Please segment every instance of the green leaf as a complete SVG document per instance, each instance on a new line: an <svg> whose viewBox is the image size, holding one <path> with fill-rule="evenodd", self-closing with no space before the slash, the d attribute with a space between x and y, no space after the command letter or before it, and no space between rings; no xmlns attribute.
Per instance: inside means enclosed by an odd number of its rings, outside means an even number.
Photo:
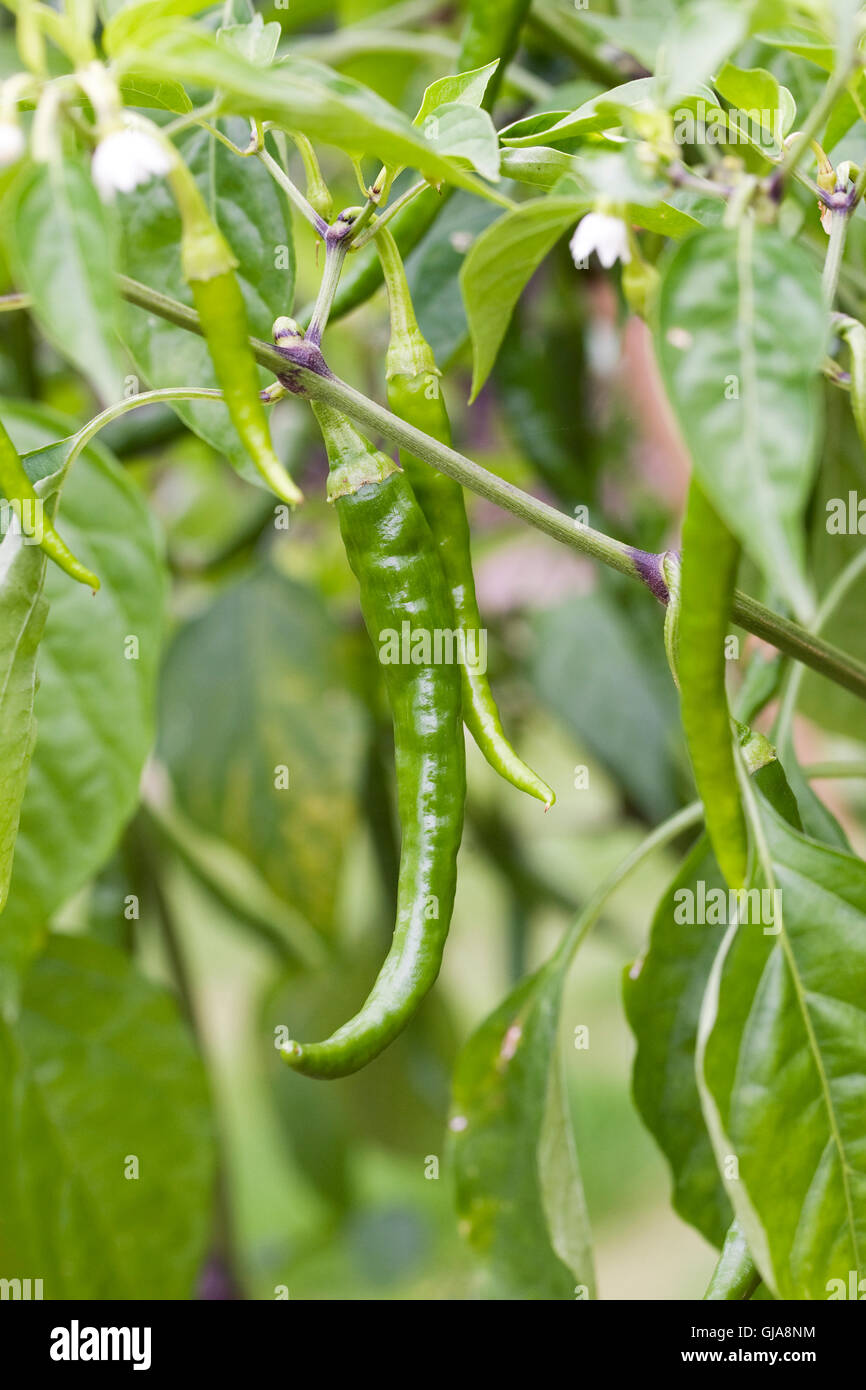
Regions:
<svg viewBox="0 0 866 1390"><path fill-rule="evenodd" d="M573 197L562 198L550 197L529 202L500 218L479 237L468 254L461 273L461 283L473 349L474 366L471 399L476 398L492 369L517 300L532 274L562 234L575 224L589 203Z"/></svg>
<svg viewBox="0 0 866 1390"><path fill-rule="evenodd" d="M346 1206L352 1201L352 1157L360 1145L376 1145L394 1154L419 1155L439 1152L448 1108L456 1033L443 992L434 990L409 1028L381 1055L376 1064L328 1086L315 1086L288 1068L276 1048L269 1048L269 1075L276 1112L287 1141L309 1181L335 1201ZM289 1027L303 1035L323 1027L328 1033L351 1016L381 964L381 940L374 934L335 954L323 968L281 978L269 986L263 1004L259 1036L274 1038L276 1029Z"/></svg>
<svg viewBox="0 0 866 1390"><path fill-rule="evenodd" d="M661 286L656 336L657 354L667 392L701 484L714 507L767 578L788 598L801 618L809 619L813 603L803 570L802 517L812 482L820 423L817 374L824 354L827 328L819 272L804 249L786 241L776 229L755 229L746 217L737 229L711 228L687 239L668 262Z"/></svg>
<svg viewBox="0 0 866 1390"><path fill-rule="evenodd" d="M713 81L714 89L732 105L743 110L752 109L774 111L780 106L780 86L774 75L764 68L744 69L726 62Z"/></svg>
<svg viewBox="0 0 866 1390"><path fill-rule="evenodd" d="M773 74L763 68L745 69L727 63L714 80L714 87L737 111L740 117L750 115L753 135L763 142L770 135L775 136L778 145L792 127L796 114L796 105L789 90L781 86Z"/></svg>
<svg viewBox="0 0 866 1390"><path fill-rule="evenodd" d="M227 842L256 868L274 893L297 910L319 931L332 930L340 867L354 822L365 720L357 700L347 688L337 631L320 599L311 591L265 568L219 596L203 615L180 629L167 655L160 699L160 754L171 775L180 810L204 831ZM232 676L224 699L212 700L214 671Z"/></svg>
<svg viewBox="0 0 866 1390"><path fill-rule="evenodd" d="M337 146L351 154L373 157L385 165L414 167L433 182L443 181L484 193L484 187L454 161L431 148L406 116L365 86L315 61L292 55L265 70L198 31L172 24L141 50L136 47L137 34L119 56L120 68L175 78L188 84L219 89L222 111L275 122L285 128L302 130L310 139Z"/></svg>
<svg viewBox="0 0 866 1390"><path fill-rule="evenodd" d="M817 27L804 22L794 22L766 28L761 28L755 36L758 42L768 46L782 49L806 59L828 73L832 72L836 59L835 49L827 41L826 35Z"/></svg>
<svg viewBox="0 0 866 1390"><path fill-rule="evenodd" d="M588 1222L570 1124L566 1115L557 1042L557 1027L565 971L554 963L523 981L479 1028L460 1053L455 1070L451 1128L458 1211L462 1233L481 1256L492 1279L492 1296L506 1299L573 1300L578 1288L586 1298L595 1295Z"/></svg>
<svg viewBox="0 0 866 1390"><path fill-rule="evenodd" d="M666 32L658 52L655 71L669 103L680 96L694 92L696 82L707 81L739 46L747 35L752 4L743 0L692 0L678 8L675 19Z"/></svg>
<svg viewBox="0 0 866 1390"><path fill-rule="evenodd" d="M171 849L177 853L197 878L233 915L250 924L283 954L308 966L321 964L325 954L323 943L303 918L274 893L249 861L224 840L207 835L177 808L163 768L154 763L143 792L147 809Z"/></svg>
<svg viewBox="0 0 866 1390"><path fill-rule="evenodd" d="M43 592L47 557L40 547L26 543L20 527L8 527L0 544L0 912L5 905L11 877L15 841L36 733L34 709L36 693L36 658L47 615L47 604Z"/></svg>
<svg viewBox="0 0 866 1390"><path fill-rule="evenodd" d="M778 892L772 935L757 925L730 926L717 958L703 1003L698 1052L698 1075L705 1114L720 1166L736 1155L739 1179L728 1183L728 1191L754 1259L775 1296L788 1299L826 1299L833 1279L848 1281L849 1271L866 1271L866 1009L866 864L797 833L761 799L754 815L765 845L764 887Z"/></svg>
<svg viewBox="0 0 866 1390"><path fill-rule="evenodd" d="M692 480L684 525L682 567L679 593L668 613L677 617L675 672L680 687L682 719L698 792L704 805L708 833L723 874L732 888L740 887L747 876L748 840L740 793L726 690L726 644L740 551L738 543L709 502L698 480Z"/></svg>
<svg viewBox="0 0 866 1390"><path fill-rule="evenodd" d="M99 396L109 402L120 396L122 374L116 334L119 323L118 303L113 280L115 253L112 219L98 197L87 167L76 159L59 159L46 164L29 165L16 180L3 204L3 233L8 255L20 287L33 297L33 311L44 334L67 359L91 381Z"/></svg>
<svg viewBox="0 0 866 1390"><path fill-rule="evenodd" d="M273 62L282 33L280 24L275 21L265 24L262 15L257 13L249 24L224 25L217 31L217 40L256 65L268 66Z"/></svg>
<svg viewBox="0 0 866 1390"><path fill-rule="evenodd" d="M461 74L441 78L431 84L426 88L421 105L413 123L422 127L427 116L437 111L442 106L454 103L461 103L474 107L480 107L491 78L499 66L498 59L486 65Z"/></svg>
<svg viewBox="0 0 866 1390"><path fill-rule="evenodd" d="M26 976L20 1011L13 1023L0 1022L0 1150L0 1276L39 1275L45 1299L190 1299L209 1236L214 1178L214 1138L205 1074L172 997L137 974L119 951L82 938L53 937Z"/></svg>
<svg viewBox="0 0 866 1390"><path fill-rule="evenodd" d="M687 212L662 199L670 192L664 185L641 187L637 180L629 181L624 159L616 155L590 159L582 155L571 155L559 150L542 146L504 148L501 157L501 171L506 177L547 190L554 189L557 196L565 196L573 185L575 197L586 203L596 193L619 196L625 203L625 215L630 223L663 236L679 239L700 229L701 222Z"/></svg>
<svg viewBox="0 0 866 1390"><path fill-rule="evenodd" d="M209 0L101 0L101 8L105 14L106 22L101 41L108 55L118 52L132 39L140 41L142 36L148 29L169 23L174 20L194 15L210 7Z"/></svg>
<svg viewBox="0 0 866 1390"><path fill-rule="evenodd" d="M645 108L651 110L656 107L659 93L654 78L638 78L592 97L575 110L569 112L555 111L526 117L501 130L501 140L506 147L519 148L541 143L554 145L620 127L631 110ZM689 87L689 99L678 103L686 109L700 102L708 114L718 108L718 103L709 88L699 83Z"/></svg>
<svg viewBox="0 0 866 1390"><path fill-rule="evenodd" d="M180 138L177 143L238 263L237 275L242 290L251 333L270 342L274 318L291 310L295 277L295 258L290 213L283 195L259 160L238 158L206 131L195 130ZM179 250L181 232L180 217L168 186L159 180L121 199L124 268L129 275L189 305L193 298L182 274ZM149 386L160 387L194 384L213 387L217 385L205 340L129 304L125 308L125 341L136 364ZM185 424L227 458L242 477L258 486L264 486L230 420L227 409L219 402L186 402L173 407ZM225 123L226 132L243 142L248 137L248 126L239 121ZM271 379L263 370L259 375L263 386Z"/></svg>
<svg viewBox="0 0 866 1390"><path fill-rule="evenodd" d="M734 1221L727 1233L719 1259L704 1297L711 1301L742 1301L750 1298L755 1291L760 1278L739 1223Z"/></svg>
<svg viewBox="0 0 866 1390"><path fill-rule="evenodd" d="M732 1218L732 1208L717 1169L709 1135L703 1117L695 1072L695 1051L701 1005L709 975L725 931L724 925L703 925L689 919L688 903L719 900L708 896L727 889L705 834L698 840L656 907L646 954L624 976L624 1001L628 1021L637 1043L633 1075L634 1099L642 1118L666 1156L673 1180L673 1204L677 1212L715 1245L721 1246Z"/></svg>
<svg viewBox="0 0 866 1390"><path fill-rule="evenodd" d="M866 532L866 440L859 435L856 425L861 390L866 403L866 381L861 381L862 365L851 357L852 388L850 396L829 385L826 394L827 425L823 453L813 500L810 553L818 592L826 595L843 570L861 556ZM863 743L864 739L863 701L820 675L806 671L801 688L800 709L821 728ZM866 625L862 620L866 580L866 573L862 573L822 627L822 636L862 661L866 659ZM857 332L853 346L866 344Z"/></svg>
<svg viewBox="0 0 866 1390"><path fill-rule="evenodd" d="M119 83L120 92L126 104L133 107L158 108L181 114L185 114L192 110L192 103L181 84L175 80L156 79L140 75L133 72L125 75Z"/></svg>
<svg viewBox="0 0 866 1390"><path fill-rule="evenodd" d="M609 594L598 592L573 599L540 615L534 626L535 637L531 679L541 700L592 755L598 757L648 819L655 821L673 812L679 804L671 753L679 738L676 693L666 668L656 623L644 621L645 609L624 610ZM593 680L585 680L587 651L594 653Z"/></svg>
<svg viewBox="0 0 866 1390"><path fill-rule="evenodd" d="M425 118L421 128L425 139L435 150L476 170L490 181L499 181L499 145L497 133L490 116L485 110L458 102L442 104Z"/></svg>
<svg viewBox="0 0 866 1390"><path fill-rule="evenodd" d="M77 461L63 489L59 526L71 547L98 568L103 585L95 597L52 565L46 571L44 592L50 610L38 657L39 685L35 704L38 732L21 813L9 898L0 920L0 965L18 965L34 948L49 916L88 880L108 857L137 800L140 774L152 740L154 688L160 648L164 590L161 556L149 513L137 489L105 451L92 445ZM60 431L51 415L6 404L4 421L19 450ZM22 457L33 482L62 468L70 446L67 440Z"/></svg>

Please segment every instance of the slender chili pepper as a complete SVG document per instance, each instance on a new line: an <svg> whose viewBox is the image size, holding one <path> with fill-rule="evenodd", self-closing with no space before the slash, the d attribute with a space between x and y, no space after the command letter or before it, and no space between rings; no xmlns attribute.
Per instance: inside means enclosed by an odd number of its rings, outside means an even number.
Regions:
<svg viewBox="0 0 866 1390"><path fill-rule="evenodd" d="M399 250L388 228L383 226L376 238L389 296L391 315L391 337L387 360L388 402L393 413L442 443L451 445L451 431L434 355L418 326ZM458 629L464 636L466 648L473 642L478 655L481 625L472 568L470 536L463 491L460 484L401 449L400 461L434 537L449 587ZM553 791L519 758L505 736L499 713L485 673L478 669L479 661L467 662L462 665L464 722L489 763L511 784L542 801L547 809L556 801Z"/></svg>
<svg viewBox="0 0 866 1390"><path fill-rule="evenodd" d="M697 787L705 808L707 829L721 870L731 888L740 888L747 874L748 840L735 763L725 684L725 640L728 633L740 547L711 505L696 480L692 479L684 528L676 646L682 718Z"/></svg>
<svg viewBox="0 0 866 1390"><path fill-rule="evenodd" d="M211 218L192 175L179 158L174 160L169 176L181 216L182 224L181 256L184 275L190 286L218 383L222 389L230 418L256 469L275 494L293 507L303 500L302 494L275 454L262 401L257 367L249 345L249 330L243 297L234 271L237 263L223 236Z"/></svg>
<svg viewBox="0 0 866 1390"><path fill-rule="evenodd" d="M456 859L462 833L465 792L465 759L461 717L461 684L455 665L436 660L435 638L449 628L451 609L447 586L433 539L404 473L391 460L371 447L345 418L326 405L313 406L326 442L330 466L328 497L335 504L349 561L360 587L361 607L370 638L379 652L394 725L399 814L402 832L396 923L391 948L371 992L360 1011L322 1044L288 1042L281 1051L291 1067L307 1075L328 1078L344 1077L369 1063L403 1030L438 975L451 916L456 884ZM406 620L411 624L411 653L395 650L403 644Z"/></svg>
<svg viewBox="0 0 866 1390"><path fill-rule="evenodd" d="M72 578L94 590L100 587L100 580L76 558L62 539L47 516L43 499L39 498L27 475L20 458L5 428L0 422L0 490L14 509L24 534L35 538L44 552Z"/></svg>
<svg viewBox="0 0 866 1390"><path fill-rule="evenodd" d="M517 50L521 28L529 13L531 0L470 0L466 25L462 38L457 70L461 72L473 70L499 58L499 66L488 85L483 105L491 111L508 66Z"/></svg>

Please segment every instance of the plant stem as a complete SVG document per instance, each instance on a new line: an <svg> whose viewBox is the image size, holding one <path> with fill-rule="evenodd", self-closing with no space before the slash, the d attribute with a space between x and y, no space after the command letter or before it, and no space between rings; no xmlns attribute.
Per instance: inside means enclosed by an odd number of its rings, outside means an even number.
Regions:
<svg viewBox="0 0 866 1390"><path fill-rule="evenodd" d="M334 235L334 228L329 228L325 240L326 247L324 268L311 320L306 335L308 341L318 347L321 343L339 283L340 277L349 246L349 236L345 235L338 237Z"/></svg>
<svg viewBox="0 0 866 1390"><path fill-rule="evenodd" d="M387 207L379 217L375 219L366 231L358 239L353 238L351 250L356 251L360 250L376 237L381 228L385 225L409 203L429 186L426 180L421 180L412 186L393 203Z"/></svg>
<svg viewBox="0 0 866 1390"><path fill-rule="evenodd" d="M807 765L801 769L809 781L825 779L866 779L866 762L861 760L847 763L832 761Z"/></svg>
<svg viewBox="0 0 866 1390"><path fill-rule="evenodd" d="M654 851L668 844L684 832L701 823L705 814L702 802L694 802L670 817L652 831L617 867L595 893L565 934L550 962L551 966L565 966L573 957L585 937L598 920L610 896L633 871Z"/></svg>
<svg viewBox="0 0 866 1390"><path fill-rule="evenodd" d="M134 409L156 403L198 399L223 400L223 391L209 388L179 387L175 388L160 388L129 397L108 407L84 425L73 437L73 443L65 465L66 472L97 433L117 418Z"/></svg>
<svg viewBox="0 0 866 1390"><path fill-rule="evenodd" d="M844 251L849 222L849 214L844 211L831 213L831 228L828 247L822 277L822 288L825 303L830 310L834 303Z"/></svg>
<svg viewBox="0 0 866 1390"><path fill-rule="evenodd" d="M302 193L277 162L266 150L262 149L256 152L258 157L298 210L314 228L320 237L325 238L328 230L328 224L315 210Z"/></svg>
<svg viewBox="0 0 866 1390"><path fill-rule="evenodd" d="M0 296L0 312L10 312L25 309L32 304L32 298L29 294L23 293L11 293L6 295Z"/></svg>
<svg viewBox="0 0 866 1390"><path fill-rule="evenodd" d="M380 434L487 499L574 550L590 556L627 575L642 580L664 603L667 593L660 584L660 557L646 554L578 523L563 513L497 477L469 459L412 427L335 377L292 362L290 354L253 337L249 340L256 361L284 379L295 393L331 404L374 434ZM737 590L731 615L741 627L866 700L866 665ZM128 301L200 335L202 331L196 311L124 275L118 277L121 292Z"/></svg>

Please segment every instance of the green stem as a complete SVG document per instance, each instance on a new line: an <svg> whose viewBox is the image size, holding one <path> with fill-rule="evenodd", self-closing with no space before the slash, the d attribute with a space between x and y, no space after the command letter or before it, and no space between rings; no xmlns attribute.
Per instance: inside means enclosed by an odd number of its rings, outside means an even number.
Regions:
<svg viewBox="0 0 866 1390"><path fill-rule="evenodd" d="M857 779L866 778L866 761L854 761L846 763L831 761L807 765L802 770L808 780L833 779Z"/></svg>
<svg viewBox="0 0 866 1390"><path fill-rule="evenodd" d="M849 216L846 211L832 213L830 237L822 277L822 288L825 303L830 310L834 302L843 258L849 223Z"/></svg>
<svg viewBox="0 0 866 1390"><path fill-rule="evenodd" d="M323 376L310 368L294 364L271 344L251 338L251 345L256 361L277 375L291 371L293 392L333 405L359 425L382 435L470 489L576 551L599 560L623 574L650 583L642 560L653 561L653 573L660 570L659 557L646 556L603 534L575 523L571 518L494 475L462 455L417 430L336 378ZM739 591L734 596L732 614L738 625L866 700L866 665ZM202 334L196 311L126 276L118 276L121 293L129 301L190 331Z"/></svg>
<svg viewBox="0 0 866 1390"><path fill-rule="evenodd" d="M23 293L11 293L6 295L0 296L0 312L8 312L25 309L32 304L32 298L29 294Z"/></svg>
<svg viewBox="0 0 866 1390"><path fill-rule="evenodd" d="M528 19L528 29L557 53L565 53L589 76L610 87L620 85L627 80L627 75L615 64L605 59L597 52L589 38L584 38L575 22L569 22L569 17L558 15L555 10L545 10L542 15L533 7Z"/></svg>
<svg viewBox="0 0 866 1390"><path fill-rule="evenodd" d="M73 437L73 443L65 465L67 472L88 444L101 429L131 410L152 404L186 400L207 399L219 401L223 399L223 391L207 388L179 387L175 388L160 388L129 397L110 406L89 421Z"/></svg>
<svg viewBox="0 0 866 1390"><path fill-rule="evenodd" d="M602 914L608 900L625 879L653 853L678 838L681 834L702 822L704 813L702 802L694 802L673 815L652 831L617 867L596 892L565 934L549 964L554 968L566 966L574 956L583 940Z"/></svg>
<svg viewBox="0 0 866 1390"><path fill-rule="evenodd" d="M278 163L264 148L256 152L258 157L297 209L315 229L319 236L326 237L328 224L311 205L301 191L288 176Z"/></svg>
<svg viewBox="0 0 866 1390"><path fill-rule="evenodd" d="M410 188L390 205L385 210L370 226L363 235L352 240L351 250L356 251L360 250L376 237L381 229L385 225L409 203L429 186L426 180L421 180Z"/></svg>
<svg viewBox="0 0 866 1390"><path fill-rule="evenodd" d="M349 237L344 237L338 240L331 238L330 233L326 236L325 264L312 316L307 332L307 340L316 346L320 346L339 284L340 277L348 250Z"/></svg>

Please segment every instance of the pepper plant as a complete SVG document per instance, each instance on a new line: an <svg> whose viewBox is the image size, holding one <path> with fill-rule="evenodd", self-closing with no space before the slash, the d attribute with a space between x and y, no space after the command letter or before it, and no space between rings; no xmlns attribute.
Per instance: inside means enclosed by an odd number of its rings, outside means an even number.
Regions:
<svg viewBox="0 0 866 1390"><path fill-rule="evenodd" d="M442 1173L470 1259L461 1289L509 1299L595 1299L593 1246L568 1097L581 1089L580 948L629 877L652 861L674 874L621 952L636 1110L668 1162L674 1210L719 1252L707 1299L866 1297L866 874L855 804L837 789L864 775L863 448L865 444L866 12L850 0L653 0L636 9L545 0L336 4L320 0L260 12L245 0L11 0L0 36L0 243L2 351L0 609L0 1277L41 1280L45 1298L221 1297L263 1286L238 1250L226 1120L244 1086L225 1061L201 983L212 940L184 923L211 913L256 944L255 1045L304 1180L339 1218L350 1207L349 1145L358 1136L413 1153L416 1186ZM524 537L592 563L604 600L593 628L577 596L534 624L536 724L565 723L626 802L628 854L590 894L559 889L543 867L561 816L591 787L590 769L523 743L519 629L485 628L490 585L476 587L466 499L472 520L505 514ZM587 350L606 315L644 346L632 390L670 409L664 446L689 462L680 506L661 494L624 509L616 497L635 482L621 435L591 414ZM471 847L502 879L511 908L480 913L511 947L510 978L452 1046L434 1041L452 911L460 917L463 816ZM521 458L481 466L504 426ZM555 937L527 932L539 904L558 911ZM582 1166L593 1165L593 1132L579 1134ZM804 738L827 754L809 765Z"/></svg>

